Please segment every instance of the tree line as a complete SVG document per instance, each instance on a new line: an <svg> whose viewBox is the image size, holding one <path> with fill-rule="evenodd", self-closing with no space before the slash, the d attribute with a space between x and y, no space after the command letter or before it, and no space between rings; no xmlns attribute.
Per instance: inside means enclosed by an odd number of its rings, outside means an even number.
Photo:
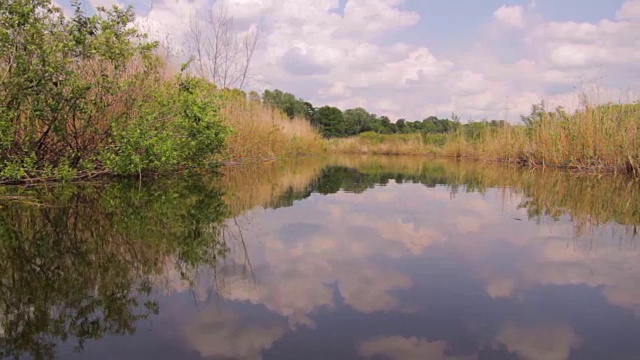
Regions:
<svg viewBox="0 0 640 360"><path fill-rule="evenodd" d="M485 127L503 127L507 123L503 120L480 121L461 124L459 117L454 114L450 118L439 118L435 116L429 116L421 120L411 121L400 119L394 122L387 116L379 116L360 107L342 111L338 107L329 106L315 107L310 103L292 94L277 89L275 90L265 90L262 95L252 91L248 96L251 101L261 101L266 105L280 110L291 118L298 117L306 119L319 129L326 138L334 138L354 136L366 132L373 132L381 134L398 134L425 133L442 134L455 132L464 127L465 132L478 133Z"/></svg>

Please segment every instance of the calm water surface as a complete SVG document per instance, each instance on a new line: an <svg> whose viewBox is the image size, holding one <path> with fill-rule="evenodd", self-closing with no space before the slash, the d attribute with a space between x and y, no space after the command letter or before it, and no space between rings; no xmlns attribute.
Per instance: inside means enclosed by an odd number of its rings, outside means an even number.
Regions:
<svg viewBox="0 0 640 360"><path fill-rule="evenodd" d="M625 178L522 170L471 163L460 163L397 157L348 157L327 159L309 159L224 169L223 174L129 183L125 182L33 189L0 188L0 354L7 358L181 359L640 359L640 257L636 225L640 222L640 184Z"/></svg>

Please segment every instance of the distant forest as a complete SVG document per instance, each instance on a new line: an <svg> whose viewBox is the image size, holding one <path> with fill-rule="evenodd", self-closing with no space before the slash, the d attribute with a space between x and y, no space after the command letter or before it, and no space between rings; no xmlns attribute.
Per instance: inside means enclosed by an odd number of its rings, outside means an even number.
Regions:
<svg viewBox="0 0 640 360"><path fill-rule="evenodd" d="M361 108L348 109L344 111L332 106L315 107L310 103L291 94L280 90L265 90L261 96L253 91L248 97L254 101L261 101L266 105L281 110L290 118L299 117L305 118L320 130L324 137L329 138L348 137L367 132L373 132L381 134L393 134L426 133L441 134L455 132L463 125L468 130L479 129L487 127L503 127L507 123L502 120L480 121L462 125L457 116L452 114L451 119L429 116L421 120L411 121L400 119L394 122L386 116L379 116Z"/></svg>

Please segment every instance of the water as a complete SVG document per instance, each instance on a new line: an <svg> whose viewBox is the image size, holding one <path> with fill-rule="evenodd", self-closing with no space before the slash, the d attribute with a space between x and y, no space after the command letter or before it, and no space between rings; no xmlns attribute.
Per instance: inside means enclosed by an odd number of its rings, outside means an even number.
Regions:
<svg viewBox="0 0 640 360"><path fill-rule="evenodd" d="M223 174L148 181L116 182L36 189L0 189L0 350L5 357L121 359L640 359L640 260L635 226L640 222L640 190L638 183L622 177L568 174L554 171L527 171L489 165L396 157L347 157L326 159L306 159L224 169Z"/></svg>

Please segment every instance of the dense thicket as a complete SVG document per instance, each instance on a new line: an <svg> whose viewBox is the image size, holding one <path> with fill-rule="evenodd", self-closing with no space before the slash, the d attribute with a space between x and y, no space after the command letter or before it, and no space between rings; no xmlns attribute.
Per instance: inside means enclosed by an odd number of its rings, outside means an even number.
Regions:
<svg viewBox="0 0 640 360"><path fill-rule="evenodd" d="M72 178L81 173L88 174L99 172L127 174L166 170L178 167L201 166L222 148L228 129L222 124L219 114L219 95L211 83L184 75L169 76L154 51L157 44L149 41L132 25L135 16L131 8L97 8L95 15L86 15L76 1L74 16L67 17L48 0L9 0L0 2L0 179L47 178Z"/></svg>

